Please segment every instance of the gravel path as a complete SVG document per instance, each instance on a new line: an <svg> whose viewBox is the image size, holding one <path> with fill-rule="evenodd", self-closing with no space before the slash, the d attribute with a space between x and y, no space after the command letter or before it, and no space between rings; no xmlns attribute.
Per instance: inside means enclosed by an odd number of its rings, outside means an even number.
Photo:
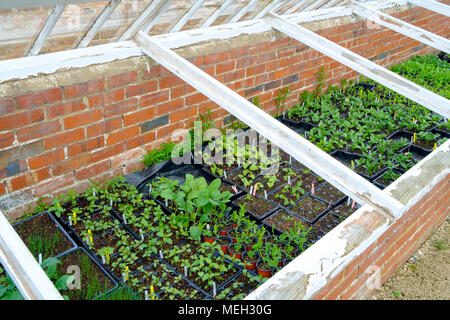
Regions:
<svg viewBox="0 0 450 320"><path fill-rule="evenodd" d="M373 294L372 299L381 300L450 300L450 215L445 222L440 226L420 248L381 288Z"/></svg>

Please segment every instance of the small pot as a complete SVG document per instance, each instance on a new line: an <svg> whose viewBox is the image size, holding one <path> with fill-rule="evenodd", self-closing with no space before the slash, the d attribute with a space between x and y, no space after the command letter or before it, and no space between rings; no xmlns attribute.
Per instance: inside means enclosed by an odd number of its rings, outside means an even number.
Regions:
<svg viewBox="0 0 450 320"><path fill-rule="evenodd" d="M265 278L270 278L272 275L273 269L264 265L263 261L261 259L257 261L256 265L259 276L260 275Z"/></svg>
<svg viewBox="0 0 450 320"><path fill-rule="evenodd" d="M213 243L216 239L215 237L203 236L203 241L206 242Z"/></svg>
<svg viewBox="0 0 450 320"><path fill-rule="evenodd" d="M246 250L248 251L252 250L253 244L254 246L257 242L257 240L254 236L253 238L252 236L251 241L250 243L245 245Z"/></svg>
<svg viewBox="0 0 450 320"><path fill-rule="evenodd" d="M229 231L228 229L227 236L230 237L232 240L234 244L235 242L236 244L237 240L235 236L236 233L240 232L239 230L233 227Z"/></svg>
<svg viewBox="0 0 450 320"><path fill-rule="evenodd" d="M259 258L258 252L253 259L250 259L247 252L245 252L242 257L244 259L242 259L244 263L246 269L251 270L252 270L256 269L256 265Z"/></svg>
<svg viewBox="0 0 450 320"><path fill-rule="evenodd" d="M221 228L219 232L220 236L227 236L229 231L230 229L231 231L231 229L230 225L224 225L222 229Z"/></svg>
<svg viewBox="0 0 450 320"><path fill-rule="evenodd" d="M242 257L245 252L245 248L242 246L240 250L241 251L237 251L233 248L235 248L235 244L233 243L228 246L228 253L232 258L236 258L240 260L242 260Z"/></svg>
<svg viewBox="0 0 450 320"><path fill-rule="evenodd" d="M230 237L226 236L221 236L216 239L217 244L221 247L221 249L224 254L228 252L228 246L232 244L232 240Z"/></svg>

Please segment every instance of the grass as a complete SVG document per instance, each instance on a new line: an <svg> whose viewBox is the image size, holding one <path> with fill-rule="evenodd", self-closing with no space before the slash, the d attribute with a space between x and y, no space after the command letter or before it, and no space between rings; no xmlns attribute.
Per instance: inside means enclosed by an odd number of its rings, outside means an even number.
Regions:
<svg viewBox="0 0 450 320"><path fill-rule="evenodd" d="M442 251L440 250L444 250L448 249L448 247L443 240L436 239L433 243L433 245L436 249Z"/></svg>
<svg viewBox="0 0 450 320"><path fill-rule="evenodd" d="M104 280L100 278L102 271L98 269L96 265L92 262L88 255L81 251L77 251L66 256L66 258L73 254L77 255L75 263L80 269L80 280L81 288L79 289L68 290L62 294L67 294L70 300L91 300L104 293L111 289L109 285L110 282L106 275L103 275ZM60 275L64 275L66 271L61 268L59 269ZM64 261L64 258L60 259Z"/></svg>

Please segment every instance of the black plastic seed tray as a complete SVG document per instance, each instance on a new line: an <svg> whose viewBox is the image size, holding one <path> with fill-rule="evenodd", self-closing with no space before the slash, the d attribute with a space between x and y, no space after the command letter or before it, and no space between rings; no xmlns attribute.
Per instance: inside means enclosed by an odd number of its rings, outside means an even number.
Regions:
<svg viewBox="0 0 450 320"><path fill-rule="evenodd" d="M61 232L64 237L72 246L71 248L63 252L59 252L54 255L62 254L75 248L79 246L77 244L75 241L64 228L58 221L50 212L46 211L43 212L23 220L19 222L13 224L14 229L18 229L23 224L43 216L48 216L51 221L53 222L57 229Z"/></svg>

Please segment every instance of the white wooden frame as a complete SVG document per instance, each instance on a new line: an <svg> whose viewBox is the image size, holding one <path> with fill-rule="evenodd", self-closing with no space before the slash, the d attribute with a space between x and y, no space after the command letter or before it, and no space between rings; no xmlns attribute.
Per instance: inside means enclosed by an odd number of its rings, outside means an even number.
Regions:
<svg viewBox="0 0 450 320"><path fill-rule="evenodd" d="M394 199L383 194L378 188L295 132L253 104L171 50L148 36L140 30L134 39L142 46L143 52L209 98L232 114L299 161L352 198L357 200L359 204L367 203L393 217L401 210L402 205Z"/></svg>
<svg viewBox="0 0 450 320"><path fill-rule="evenodd" d="M303 27L293 23L286 19L273 13L269 13L269 20L274 28L322 53L368 77L414 101L443 116L450 119L450 101L443 97L408 80L403 77L380 66L367 59L360 56L345 48L340 46L329 40Z"/></svg>
<svg viewBox="0 0 450 320"><path fill-rule="evenodd" d="M14 282L24 298L28 300L63 300L60 294L21 239L3 213L0 210L0 260L7 273Z"/></svg>
<svg viewBox="0 0 450 320"><path fill-rule="evenodd" d="M439 13L443 15L450 16L450 6L444 4L437 1L429 0L408 0L408 2L417 6L419 6L429 10L432 11Z"/></svg>
<svg viewBox="0 0 450 320"><path fill-rule="evenodd" d="M414 39L425 44L450 54L450 41L433 33L410 24L386 14L380 11L358 3L351 0L351 7L354 13L362 17L370 20L378 24Z"/></svg>
<svg viewBox="0 0 450 320"><path fill-rule="evenodd" d="M77 48L82 48L87 47L92 40L103 25L112 13L122 1L123 0L110 0L103 10L89 30L79 42L76 47Z"/></svg>
<svg viewBox="0 0 450 320"><path fill-rule="evenodd" d="M58 5L53 8L37 37L33 43L31 47L26 56L33 56L39 54L41 49L62 14L65 8L65 5Z"/></svg>
<svg viewBox="0 0 450 320"><path fill-rule="evenodd" d="M371 7L356 4L304 13L279 16L268 11L276 11L283 2L275 0L254 17L253 21L188 31L150 37L146 35L174 0L154 0L120 38L118 42L106 45L84 48L92 39L120 1L112 0L104 10L78 45L79 49L33 57L38 53L68 3L92 2L89 0L46 0L38 2L31 0L17 0L12 7L24 7L52 4L56 5L32 46L29 57L0 62L0 82L51 72L64 68L80 67L144 54L148 55L264 136L342 191L360 203L376 208L390 219L397 219L405 207L387 193L380 190L354 172L248 101L175 53L170 49L209 39L226 39L246 33L259 33L274 28L302 42L405 96L446 117L450 118L450 106L448 100L405 79L298 25L297 23L345 16L354 13L370 19L376 19L367 12L391 6L391 2L383 2ZM62 299L59 294L0 211L0 259L26 299ZM382 25L412 37L424 43L448 50L448 41L434 35L430 36L422 30L375 12ZM414 1L409 2L448 16L450 7L432 0ZM204 22L203 26L210 25L234 0L226 0L224 4ZM252 0L230 20L238 20L257 2ZM304 11L320 5L325 8L339 1L311 3ZM176 26L180 28L190 19L187 13ZM0 8L10 8L12 1L0 3ZM200 5L187 11L191 16ZM140 46L131 41L123 41L133 37ZM396 1L399 6L407 1ZM254 19L265 15L265 19Z"/></svg>
<svg viewBox="0 0 450 320"><path fill-rule="evenodd" d="M250 0L247 4L238 11L235 15L230 17L227 22L228 23L232 23L237 22L249 11L255 6L258 1L259 0Z"/></svg>
<svg viewBox="0 0 450 320"><path fill-rule="evenodd" d="M172 28L169 32L169 33L178 32L189 20L198 10L204 3L207 0L197 0L194 4L181 18Z"/></svg>
<svg viewBox="0 0 450 320"><path fill-rule="evenodd" d="M201 28L205 28L208 27L217 20L217 19L232 3L236 0L226 0L212 15L205 20L201 26Z"/></svg>

